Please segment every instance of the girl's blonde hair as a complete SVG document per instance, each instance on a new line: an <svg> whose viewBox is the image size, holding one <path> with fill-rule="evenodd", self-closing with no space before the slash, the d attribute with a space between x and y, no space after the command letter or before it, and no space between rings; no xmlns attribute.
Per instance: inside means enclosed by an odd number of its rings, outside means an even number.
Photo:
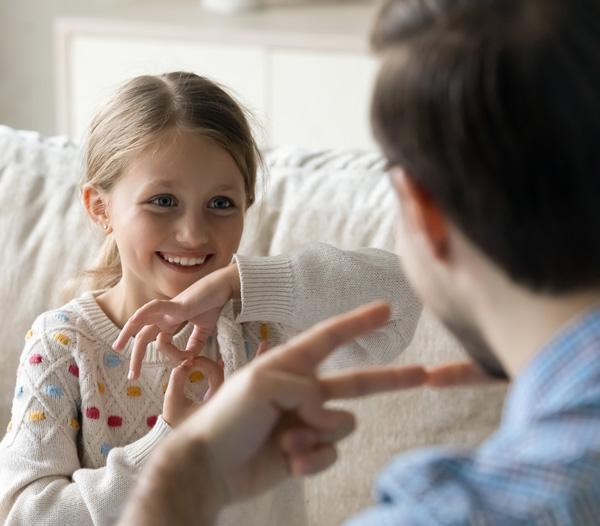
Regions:
<svg viewBox="0 0 600 526"><path fill-rule="evenodd" d="M196 133L210 138L226 150L234 160L244 179L248 207L254 202L257 170L262 163L261 155L253 136L243 108L217 84L203 77L187 72L172 72L157 76L143 75L127 81L93 118L88 133L84 155L84 168L82 185L88 183L109 192L133 158L149 148L158 146L167 133L173 130ZM90 287L94 289L109 288L117 284L121 277L121 265L119 253L113 237L109 234L105 240L95 267L85 272Z"/></svg>

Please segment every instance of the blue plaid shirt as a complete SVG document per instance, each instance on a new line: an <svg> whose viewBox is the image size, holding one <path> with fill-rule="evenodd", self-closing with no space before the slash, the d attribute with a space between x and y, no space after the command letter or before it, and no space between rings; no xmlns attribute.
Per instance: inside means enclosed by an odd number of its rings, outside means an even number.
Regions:
<svg viewBox="0 0 600 526"><path fill-rule="evenodd" d="M506 402L502 423L498 431L479 448L464 453L443 449L431 449L397 458L382 474L377 485L378 504L349 522L346 526L423 525L533 525L580 526L600 524L600 308L596 308L569 325L532 360L511 388Z"/></svg>

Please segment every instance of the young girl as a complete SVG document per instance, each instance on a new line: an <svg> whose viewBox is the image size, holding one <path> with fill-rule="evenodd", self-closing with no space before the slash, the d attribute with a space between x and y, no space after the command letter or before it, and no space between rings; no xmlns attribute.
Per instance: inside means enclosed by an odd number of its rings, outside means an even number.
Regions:
<svg viewBox="0 0 600 526"><path fill-rule="evenodd" d="M266 258L233 257L242 236L245 210L254 203L256 174L260 156L241 107L217 85L193 74L176 72L157 77L142 76L127 82L93 119L86 146L83 202L89 215L106 238L100 264L92 273L92 290L59 309L41 314L28 332L17 375L11 425L0 447L0 517L8 524L108 524L115 521L147 458L159 441L222 382L224 366L225 377L254 357L262 339L274 345L321 319L374 299L389 298L393 303L393 317L386 329L354 343L338 355L337 364L384 362L396 356L411 339L420 309L404 280L395 255L376 250L345 252L323 245L309 246L291 255ZM196 299L201 288L215 302L192 323L169 325L161 335L151 326L140 333L128 381L132 344L119 353L111 348L125 323L139 307L152 300L169 300L192 286ZM291 482L256 501L227 510L219 520L222 525L304 524L301 483ZM187 358L176 367L170 357ZM238 301L227 301L240 288ZM206 337L216 322L215 337ZM157 344L141 344L158 337Z"/></svg>

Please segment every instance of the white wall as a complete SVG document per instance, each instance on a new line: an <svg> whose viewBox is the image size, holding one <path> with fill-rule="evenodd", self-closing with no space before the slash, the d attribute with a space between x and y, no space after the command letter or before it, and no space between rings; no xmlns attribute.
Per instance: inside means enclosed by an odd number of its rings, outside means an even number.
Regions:
<svg viewBox="0 0 600 526"><path fill-rule="evenodd" d="M83 13L99 7L104 8L120 4L133 3L133 0L0 0L0 123L19 128L36 130L46 134L56 134L53 25L54 17L61 14Z"/></svg>

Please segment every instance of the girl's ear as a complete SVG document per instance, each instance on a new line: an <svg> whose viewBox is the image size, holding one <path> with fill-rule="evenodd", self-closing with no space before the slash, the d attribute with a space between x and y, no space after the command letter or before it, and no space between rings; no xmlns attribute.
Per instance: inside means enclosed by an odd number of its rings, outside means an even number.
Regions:
<svg viewBox="0 0 600 526"><path fill-rule="evenodd" d="M108 213L108 197L106 193L90 183L86 183L82 189L82 200L88 215L94 223L101 227L105 233L109 233L113 230L110 225Z"/></svg>

